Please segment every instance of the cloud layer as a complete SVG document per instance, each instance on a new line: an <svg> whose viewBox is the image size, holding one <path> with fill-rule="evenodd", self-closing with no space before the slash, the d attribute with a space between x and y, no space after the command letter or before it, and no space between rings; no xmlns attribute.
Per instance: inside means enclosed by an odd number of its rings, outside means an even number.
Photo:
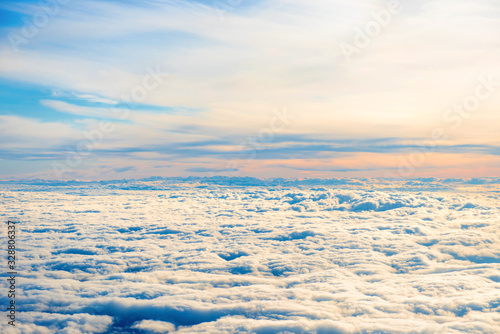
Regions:
<svg viewBox="0 0 500 334"><path fill-rule="evenodd" d="M361 332L404 333L495 333L499 331L500 244L498 179L458 180L422 179L409 182L390 182L386 180L311 180L307 181L239 179L196 179L192 178L90 183L4 182L0 186L3 219L18 220L19 244L22 250L19 286L19 328L25 333L235 333L357 333ZM10 333L4 322L1 332Z"/></svg>

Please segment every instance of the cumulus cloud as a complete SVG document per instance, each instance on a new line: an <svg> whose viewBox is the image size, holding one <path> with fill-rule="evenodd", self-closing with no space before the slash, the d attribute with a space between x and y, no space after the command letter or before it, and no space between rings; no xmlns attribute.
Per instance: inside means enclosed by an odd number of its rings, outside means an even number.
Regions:
<svg viewBox="0 0 500 334"><path fill-rule="evenodd" d="M172 324L167 322L157 321L147 320L143 320L134 324L131 328L138 329L145 333L169 333L175 331L175 326Z"/></svg>
<svg viewBox="0 0 500 334"><path fill-rule="evenodd" d="M500 210L497 179L473 180L427 178L414 180L354 179L264 180L248 178L194 178L183 178L89 182L13 181L0 183L0 201L4 218L17 221L23 249L18 290L20 328L27 333L235 333L348 333L371 332L424 333L435 332L462 333L473 332L494 333L500 330L499 299L500 230L496 222ZM3 322L0 329L8 333L9 327Z"/></svg>

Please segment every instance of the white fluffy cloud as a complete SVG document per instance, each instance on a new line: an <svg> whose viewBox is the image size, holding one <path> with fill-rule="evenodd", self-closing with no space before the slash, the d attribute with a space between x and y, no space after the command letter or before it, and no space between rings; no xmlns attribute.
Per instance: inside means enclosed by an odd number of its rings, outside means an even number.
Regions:
<svg viewBox="0 0 500 334"><path fill-rule="evenodd" d="M0 186L3 220L10 218L18 221L20 255L19 322L26 333L125 333L137 331L147 333L235 333L355 333L362 332L435 333L499 332L500 245L498 179L452 180L426 179L392 182L385 180L312 180L200 179L155 179L139 181L113 181L97 183L3 182Z"/></svg>

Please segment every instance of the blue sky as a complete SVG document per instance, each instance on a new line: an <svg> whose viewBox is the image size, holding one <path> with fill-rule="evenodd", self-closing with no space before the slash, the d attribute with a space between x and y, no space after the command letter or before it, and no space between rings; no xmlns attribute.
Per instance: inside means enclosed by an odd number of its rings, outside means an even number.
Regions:
<svg viewBox="0 0 500 334"><path fill-rule="evenodd" d="M500 100L499 45L500 4L489 1L422 1L394 6L391 1L302 1L294 0L210 2L204 1L53 1L3 1L0 8L0 178L103 179L126 177L210 175L273 177L369 177L373 176L416 177L424 176L457 177L499 176L500 170L499 115Z"/></svg>

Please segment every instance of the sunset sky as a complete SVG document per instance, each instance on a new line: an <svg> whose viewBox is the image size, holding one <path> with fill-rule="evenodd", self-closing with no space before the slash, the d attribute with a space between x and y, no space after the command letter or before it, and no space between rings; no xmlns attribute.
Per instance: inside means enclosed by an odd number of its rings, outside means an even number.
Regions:
<svg viewBox="0 0 500 334"><path fill-rule="evenodd" d="M211 176L216 175L270 177L467 177L500 176L500 2L491 0L353 1L322 0L118 1L7 1L0 3L0 179L29 178L93 180L158 176Z"/></svg>

